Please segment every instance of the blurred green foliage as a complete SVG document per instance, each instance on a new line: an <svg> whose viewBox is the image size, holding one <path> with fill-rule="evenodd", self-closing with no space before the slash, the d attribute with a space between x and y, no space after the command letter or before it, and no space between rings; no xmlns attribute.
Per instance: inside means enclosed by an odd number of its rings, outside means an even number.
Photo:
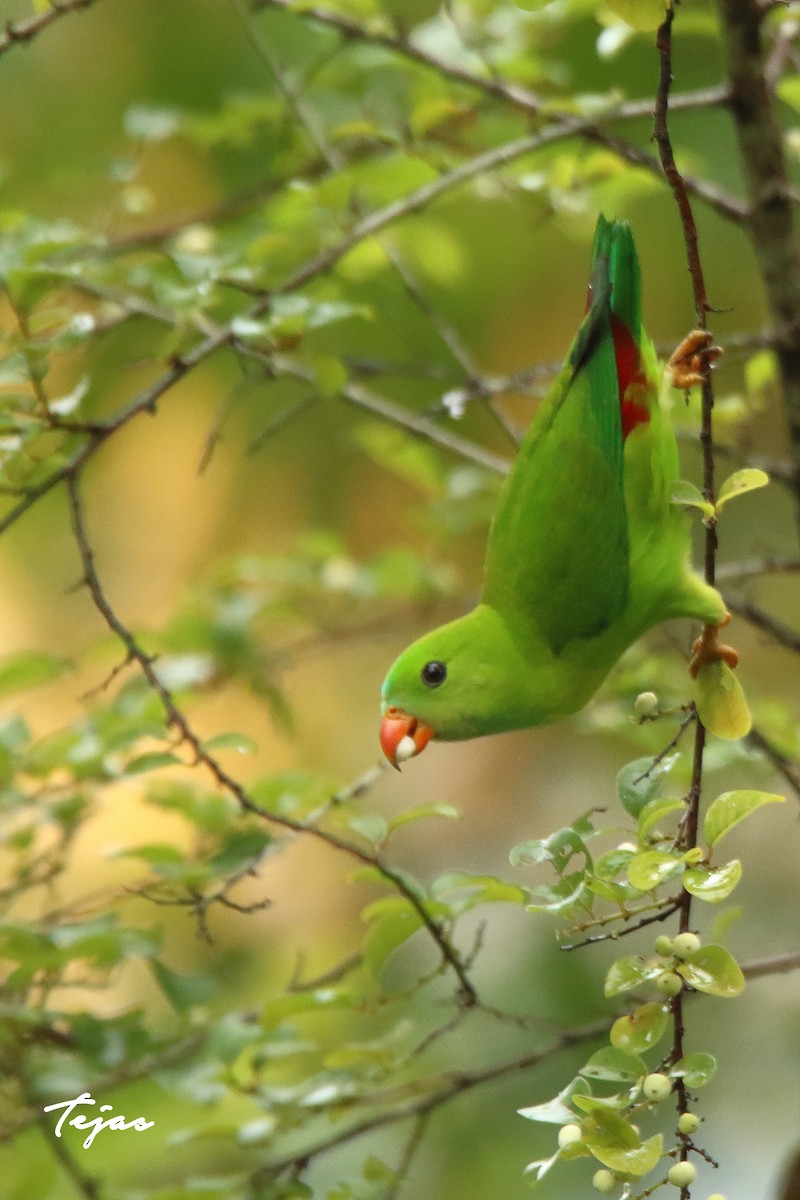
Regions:
<svg viewBox="0 0 800 1200"><path fill-rule="evenodd" d="M687 1053L669 1065L668 1089L708 1086L707 1137L722 1183L703 1165L702 1186L737 1200L769 1193L773 1164L793 1140L796 1000L768 975L738 998L747 962L796 949L796 820L788 805L756 815L723 863L710 859L717 841L798 778L795 551L791 482L773 353L763 347L761 289L741 216L740 173L723 105L716 15L704 3L681 9L675 23L676 151L692 183L718 337L732 348L716 374L719 453L746 463L736 491L750 490L765 464L776 482L721 514L724 587L753 626L734 626L757 737L709 744L704 850L678 853L674 838L689 781L684 630L660 632L627 654L590 710L559 728L431 752L393 781L374 763L379 681L394 652L415 632L467 607L477 591L483 542L503 470L581 315L588 245L598 209L635 223L650 332L669 348L694 322L677 213L652 155L650 110L658 73L650 3L327 0L316 10L293 0L66 4L7 0L0 80L6 118L0 131L0 521L6 552L0 567L1 1012L0 1171L10 1200L258 1200L521 1196L538 1177L541 1196L588 1195L598 1163L634 1183L676 1145L675 1123L642 1087L662 1063L674 979L695 991ZM619 951L614 942L564 953L551 934L569 944L672 913L676 886L704 901L698 950L651 954L651 925ZM42 1109L86 1093L152 1129L99 1132L92 1145ZM790 169L798 168L794 80L779 84ZM677 414L695 479L697 399ZM779 12L766 19L770 48L787 36ZM684 501L708 517L696 488ZM557 1142L549 1123L578 1129Z"/></svg>

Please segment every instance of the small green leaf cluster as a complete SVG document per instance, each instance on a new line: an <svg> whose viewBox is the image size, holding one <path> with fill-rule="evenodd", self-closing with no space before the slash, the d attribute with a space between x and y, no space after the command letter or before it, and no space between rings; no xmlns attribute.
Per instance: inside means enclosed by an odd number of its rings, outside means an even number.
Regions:
<svg viewBox="0 0 800 1200"><path fill-rule="evenodd" d="M731 499L765 486L769 483L769 476L760 468L742 468L731 475L721 484L715 503L707 502L696 486L686 481L680 481L673 490L672 503L682 506L696 508L702 513L706 522L716 522L722 510Z"/></svg>
<svg viewBox="0 0 800 1200"><path fill-rule="evenodd" d="M531 910L549 912L572 922L575 930L629 919L638 914L657 911L662 904L666 909L673 901L661 895L662 889L676 885L708 904L718 904L729 897L741 879L742 867L738 858L718 865L712 862L713 851L721 838L744 818L765 805L782 801L780 794L745 789L723 793L710 803L702 830L707 849L697 846L684 851L675 846L674 820L686 809L682 798L656 795L660 777L672 768L677 757L669 755L654 763L652 759L636 759L621 769L616 783L621 804L637 823L630 839L594 857L590 844L603 833L586 815L547 838L518 844L510 853L512 865L548 863L557 874L557 882L531 888ZM597 910L598 901L613 905L617 912L603 913Z"/></svg>
<svg viewBox="0 0 800 1200"><path fill-rule="evenodd" d="M694 1091L710 1080L717 1066L713 1056L701 1050L671 1061L668 1053L656 1071L643 1058L662 1043L672 1026L672 1003L685 989L727 999L738 996L744 985L742 970L724 946L705 943L689 929L674 936L658 935L652 958L634 954L618 958L607 971L604 990L608 999L636 992L636 1007L616 1018L610 1032L610 1046L591 1057L571 1084L553 1100L520 1110L527 1119L556 1123L563 1127L555 1153L528 1165L529 1182L540 1181L559 1161L588 1155L599 1165L593 1180L597 1192L608 1194L655 1169L661 1159L677 1151L663 1145L661 1132L647 1138L638 1128L677 1086ZM631 840L594 857L591 843L601 835L587 815L546 839L523 843L512 851L512 864L548 864L558 877L557 884L533 887L531 910L550 912L572 922L573 932L625 922L669 916L677 906L673 891L663 900L660 892L673 887L714 905L728 898L742 875L739 860L716 866L711 857L721 839L754 811L783 797L750 789L723 793L709 804L703 824L704 845L680 850L672 824L686 810L682 798L657 795L660 778L677 762L673 755L632 761L620 771L617 782L619 801L636 823ZM676 1187L688 1186L692 1164L681 1161L668 1168L667 1179ZM676 1133L688 1139L700 1124L693 1113L683 1112ZM617 913L598 913L599 900L617 907Z"/></svg>
<svg viewBox="0 0 800 1200"><path fill-rule="evenodd" d="M530 1182L537 1183L560 1161L588 1155L602 1166L594 1176L595 1188L602 1193L652 1172L667 1154L661 1132L643 1138L639 1127L661 1103L669 1098L678 1079L695 1091L709 1081L717 1067L713 1056L700 1052L683 1057L666 1070L650 1071L641 1055L649 1050L665 1035L669 1022L666 1010L658 1005L642 1006L623 1027L618 1021L611 1033L611 1045L592 1054L577 1076L554 1100L518 1110L527 1119L561 1125L557 1150L551 1157L529 1164L526 1172ZM677 1130L685 1137L698 1127L683 1116Z"/></svg>

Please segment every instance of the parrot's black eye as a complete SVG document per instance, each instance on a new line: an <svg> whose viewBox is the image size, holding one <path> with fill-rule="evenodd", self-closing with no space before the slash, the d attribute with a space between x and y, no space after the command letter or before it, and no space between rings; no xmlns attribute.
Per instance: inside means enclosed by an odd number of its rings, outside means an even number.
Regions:
<svg viewBox="0 0 800 1200"><path fill-rule="evenodd" d="M433 688L440 686L446 678L447 674L447 669L445 663L435 660L425 664L421 671L421 679L426 686Z"/></svg>

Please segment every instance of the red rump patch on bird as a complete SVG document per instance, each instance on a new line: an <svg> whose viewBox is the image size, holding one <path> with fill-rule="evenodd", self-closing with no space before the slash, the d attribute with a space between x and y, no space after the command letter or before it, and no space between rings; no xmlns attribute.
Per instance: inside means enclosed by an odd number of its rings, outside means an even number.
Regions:
<svg viewBox="0 0 800 1200"><path fill-rule="evenodd" d="M611 318L620 398L623 442L638 424L649 423L650 413L646 404L637 402L636 395L638 389L634 389L631 397L626 397L629 386L636 383L646 386L645 380L640 371L640 361L638 349L628 329L616 315L612 314Z"/></svg>

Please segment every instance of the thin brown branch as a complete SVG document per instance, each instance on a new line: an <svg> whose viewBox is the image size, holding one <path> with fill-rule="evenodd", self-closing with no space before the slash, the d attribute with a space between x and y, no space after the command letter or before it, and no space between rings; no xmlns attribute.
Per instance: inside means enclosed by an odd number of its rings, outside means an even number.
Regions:
<svg viewBox="0 0 800 1200"><path fill-rule="evenodd" d="M788 973L800 969L800 953L794 952L743 964L741 969L746 978L753 979L766 977L777 974Z"/></svg>
<svg viewBox="0 0 800 1200"><path fill-rule="evenodd" d="M710 308L702 266L699 254L697 229L685 183L675 161L668 124L669 102L672 79L672 30L676 9L670 0L664 20L657 31L656 46L659 57L659 78L654 115L654 134L665 175L672 191L679 212L693 294L697 326L705 331ZM686 798L686 810L678 832L677 845L684 852L697 846L706 734L702 723L698 718L695 722L694 748L690 786ZM703 468L703 496L713 505L715 498L713 431L713 414L714 398L710 361L707 351L700 355L701 391L701 423L700 438ZM670 1061L676 1062L684 1055L684 994L682 990L670 1002L673 1024L673 1038ZM715 581L717 543L716 524L708 521L705 528L704 551L704 578L712 586ZM680 903L679 930L684 933L690 929L692 920L692 894L683 890ZM678 1114L689 1112L689 1096L683 1079L678 1079L675 1086ZM685 1138L680 1145L680 1161L688 1159L689 1145ZM680 1200L688 1200L689 1188L682 1187Z"/></svg>
<svg viewBox="0 0 800 1200"><path fill-rule="evenodd" d="M342 396L351 403L372 413L396 425L494 473L506 475L512 466L509 460L451 433L424 416L416 414L353 382L342 389Z"/></svg>
<svg viewBox="0 0 800 1200"><path fill-rule="evenodd" d="M530 115L539 116L545 113L563 125L566 136L578 135L595 144L602 145L629 163L660 175L659 162L652 155L620 137L608 132L602 124L593 119L586 120L569 113L557 113L534 92L496 73L477 73L464 66L450 62L426 49L401 32L388 32L364 25L340 13L317 6L305 6L299 11L290 0L250 0L253 11L269 8L290 12L300 18L334 29L347 41L377 45L431 69L441 76L502 101ZM738 200L706 181L684 177L687 189L722 215L736 222L743 222L747 215L746 207ZM725 88L713 88L685 94L674 99L673 108L691 109L722 106L728 101ZM604 121L650 117L652 110L650 99L643 101L630 101L609 112Z"/></svg>
<svg viewBox="0 0 800 1200"><path fill-rule="evenodd" d="M621 927L604 933L590 935L578 941L560 946L565 951L572 951L590 945L610 940L617 941L621 938L636 932L652 924L664 921L681 907L682 896L675 898L667 898L626 912L614 913L590 923L596 925L629 920L645 910L650 914ZM587 924L577 928L588 928Z"/></svg>
<svg viewBox="0 0 800 1200"><path fill-rule="evenodd" d="M726 592L725 601L730 611L742 617L755 627L768 634L771 639L795 653L800 653L800 633L779 620L745 597L739 595Z"/></svg>
<svg viewBox="0 0 800 1200"><path fill-rule="evenodd" d="M4 27L4 31L0 36L0 56L13 46L28 43L52 23L61 17L75 11L90 7L97 0L50 0L50 6L41 13L15 22L7 21Z"/></svg>
<svg viewBox="0 0 800 1200"><path fill-rule="evenodd" d="M717 568L717 580L759 578L766 575L789 574L800 572L800 559L768 555L763 557L746 559L723 564Z"/></svg>
<svg viewBox="0 0 800 1200"><path fill-rule="evenodd" d="M473 1088L534 1069L557 1053L606 1035L610 1024L604 1021L564 1033L547 1045L523 1056L469 1072L452 1073L445 1077L444 1084L431 1093L396 1106L385 1112L373 1115L343 1130L338 1130L302 1151L264 1165L252 1174L254 1185L276 1179L293 1168L373 1131L411 1119L427 1115Z"/></svg>
<svg viewBox="0 0 800 1200"><path fill-rule="evenodd" d="M783 753L758 726L753 726L748 736L748 743L755 748L767 759L793 790L798 799L800 799L800 762L793 760Z"/></svg>
<svg viewBox="0 0 800 1200"><path fill-rule="evenodd" d="M84 1171L81 1161L69 1149L63 1136L56 1136L54 1128L49 1118L40 1116L38 1122L44 1140L53 1156L80 1196L87 1200L101 1200L102 1194L100 1180Z"/></svg>
<svg viewBox="0 0 800 1200"><path fill-rule="evenodd" d="M167 724L175 730L184 744L192 751L195 762L208 770L219 786L236 800L242 810L295 833L313 838L379 872L408 902L440 951L443 962L454 971L459 983L459 998L465 1007L478 1006L478 996L459 955L439 922L429 913L424 897L408 882L403 873L389 865L377 854L313 824L308 824L285 815L267 811L254 802L240 783L225 771L217 759L206 750L200 737L194 731L170 691L159 677L152 657L143 650L132 633L115 612L104 591L95 566L94 553L87 531L77 472L73 471L66 477L73 533L80 557L86 584L95 606L112 632L118 637L133 660L137 662L148 683L160 700L163 707Z"/></svg>
<svg viewBox="0 0 800 1200"><path fill-rule="evenodd" d="M406 1180L413 1161L423 1140L429 1122L429 1114L423 1113L415 1119L410 1134L402 1151L395 1173L395 1178L384 1195L383 1200L396 1200Z"/></svg>
<svg viewBox="0 0 800 1200"><path fill-rule="evenodd" d="M137 1060L128 1060L105 1075L93 1080L93 1089L98 1095L109 1092L141 1080L149 1080L160 1070L165 1070L180 1065L202 1048L208 1037L210 1027L193 1033L177 1041L172 1040L168 1043ZM42 1119L40 1103L39 1102L15 1116L15 1121L0 1129L0 1143L11 1140L24 1130L40 1123Z"/></svg>

